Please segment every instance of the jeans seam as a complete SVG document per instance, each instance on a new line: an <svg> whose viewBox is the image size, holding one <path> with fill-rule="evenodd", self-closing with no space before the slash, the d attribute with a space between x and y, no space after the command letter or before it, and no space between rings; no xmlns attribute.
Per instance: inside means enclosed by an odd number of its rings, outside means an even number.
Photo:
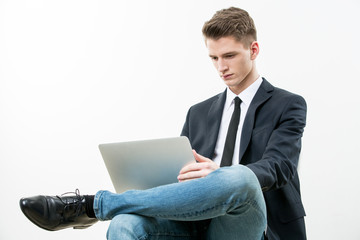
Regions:
<svg viewBox="0 0 360 240"><path fill-rule="evenodd" d="M140 240L145 240L147 239L151 236L171 236L173 238L181 238L185 237L189 238L193 238L194 237L190 234L181 234L173 232L164 232L160 233L154 232L149 232L143 236L138 238Z"/></svg>
<svg viewBox="0 0 360 240"><path fill-rule="evenodd" d="M211 211L220 207L227 206L225 205L230 205L234 204L235 205L239 203L241 201L233 201L229 202L224 202L220 204L214 206L203 210L201 211L195 211L190 213L174 214L170 215L158 214L154 216L157 217L165 218L170 217L183 217L184 219L189 218L191 218L195 216L203 215L203 213L210 211ZM251 202L244 202L243 205L249 204ZM228 213L227 211L226 213Z"/></svg>
<svg viewBox="0 0 360 240"><path fill-rule="evenodd" d="M148 239L149 235L150 234L145 234L144 236L137 238L140 240L144 240Z"/></svg>

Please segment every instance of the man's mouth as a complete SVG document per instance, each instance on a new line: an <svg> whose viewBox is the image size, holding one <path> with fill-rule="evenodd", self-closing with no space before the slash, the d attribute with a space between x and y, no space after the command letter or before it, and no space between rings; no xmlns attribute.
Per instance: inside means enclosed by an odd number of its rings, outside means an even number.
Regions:
<svg viewBox="0 0 360 240"><path fill-rule="evenodd" d="M232 74L226 74L222 75L222 77L225 81L226 80L232 77L234 75Z"/></svg>

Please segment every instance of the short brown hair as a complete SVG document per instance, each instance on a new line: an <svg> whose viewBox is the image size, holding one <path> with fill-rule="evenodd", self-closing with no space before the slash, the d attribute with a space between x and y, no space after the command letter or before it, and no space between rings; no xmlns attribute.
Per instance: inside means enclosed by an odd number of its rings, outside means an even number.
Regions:
<svg viewBox="0 0 360 240"><path fill-rule="evenodd" d="M211 19L205 23L202 29L202 32L205 38L217 40L223 37L233 36L237 40L242 42L245 46L249 46L252 42L257 40L256 28L253 20L248 13L248 12L242 9L234 7L230 7L230 8L217 11Z"/></svg>

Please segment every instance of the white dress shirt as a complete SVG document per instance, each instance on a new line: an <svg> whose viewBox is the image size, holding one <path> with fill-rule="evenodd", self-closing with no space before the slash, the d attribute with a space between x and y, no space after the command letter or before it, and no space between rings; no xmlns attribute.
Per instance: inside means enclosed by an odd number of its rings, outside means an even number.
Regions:
<svg viewBox="0 0 360 240"><path fill-rule="evenodd" d="M263 80L260 76L255 82L243 91L238 95L234 94L228 87L227 94L225 103L221 122L220 126L219 133L215 149L215 154L212 160L220 166L220 164L223 153L227 132L230 122L232 114L234 110L234 99L237 95L242 101L240 106L241 112L239 124L237 132L234 152L232 162L232 164L239 164L240 143L243 125L245 117L252 100L260 86Z"/></svg>

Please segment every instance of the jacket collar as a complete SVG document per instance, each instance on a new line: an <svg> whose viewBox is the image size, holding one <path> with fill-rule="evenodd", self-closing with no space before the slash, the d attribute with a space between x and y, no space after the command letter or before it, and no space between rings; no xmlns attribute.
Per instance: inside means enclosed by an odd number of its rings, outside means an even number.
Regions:
<svg viewBox="0 0 360 240"><path fill-rule="evenodd" d="M206 132L207 140L206 138L207 143L207 147L206 156L210 158L212 158L214 153L215 146L217 141L220 125L223 111L225 102L226 100L226 89L225 91L218 95L218 97L212 104L208 113L207 120L207 134Z"/></svg>
<svg viewBox="0 0 360 240"><path fill-rule="evenodd" d="M271 97L273 92L274 88L264 77L263 81L253 99L250 105L246 116L244 122L242 132L240 147L239 159L241 160L247 148L250 141L251 136L255 121L256 114L257 108L261 105Z"/></svg>

